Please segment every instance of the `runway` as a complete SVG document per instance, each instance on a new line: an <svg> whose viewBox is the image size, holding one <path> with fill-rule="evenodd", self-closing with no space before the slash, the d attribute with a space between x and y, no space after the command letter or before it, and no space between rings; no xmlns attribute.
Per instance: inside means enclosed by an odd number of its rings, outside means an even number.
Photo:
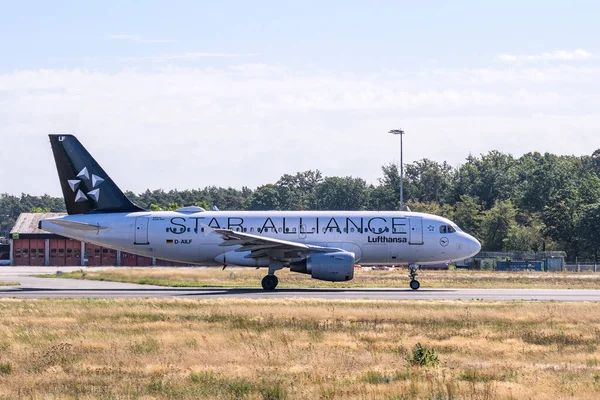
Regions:
<svg viewBox="0 0 600 400"><path fill-rule="evenodd" d="M416 291L405 289L308 289L277 289L270 293L257 288L175 288L124 283L83 280L38 278L31 275L54 273L56 268L33 267L27 268L6 267L0 269L0 281L20 282L20 286L0 286L0 298L184 298L250 298L254 299L285 298L312 298L336 300L346 299L393 300L475 300L498 301L600 301L600 290L532 289L465 289L461 288L427 289L426 278L422 282L422 288ZM60 268L66 272L80 268Z"/></svg>

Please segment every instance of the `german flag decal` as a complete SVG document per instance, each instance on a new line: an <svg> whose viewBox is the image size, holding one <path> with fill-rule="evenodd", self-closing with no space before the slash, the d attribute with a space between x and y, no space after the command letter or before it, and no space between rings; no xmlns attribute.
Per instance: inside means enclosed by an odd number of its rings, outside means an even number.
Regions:
<svg viewBox="0 0 600 400"><path fill-rule="evenodd" d="M172 244L175 242L172 240L166 240L166 244Z"/></svg>

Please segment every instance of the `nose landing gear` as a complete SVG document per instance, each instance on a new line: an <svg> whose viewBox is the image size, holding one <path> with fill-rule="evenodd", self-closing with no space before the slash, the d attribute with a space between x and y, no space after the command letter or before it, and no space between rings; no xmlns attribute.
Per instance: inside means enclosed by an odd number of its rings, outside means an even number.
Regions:
<svg viewBox="0 0 600 400"><path fill-rule="evenodd" d="M409 267L409 278L411 279L410 284L410 288L413 290L418 290L420 287L420 283L416 279L417 274L418 276L419 265L417 264L410 264Z"/></svg>

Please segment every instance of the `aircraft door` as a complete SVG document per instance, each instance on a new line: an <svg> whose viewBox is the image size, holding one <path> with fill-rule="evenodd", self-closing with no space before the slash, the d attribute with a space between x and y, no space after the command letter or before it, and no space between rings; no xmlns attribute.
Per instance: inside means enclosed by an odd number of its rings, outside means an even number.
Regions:
<svg viewBox="0 0 600 400"><path fill-rule="evenodd" d="M148 237L148 224L149 218L145 217L137 217L135 224L135 234L134 245L145 245L149 244Z"/></svg>
<svg viewBox="0 0 600 400"><path fill-rule="evenodd" d="M409 220L409 245L423 245L423 223L422 218L418 217L410 217Z"/></svg>

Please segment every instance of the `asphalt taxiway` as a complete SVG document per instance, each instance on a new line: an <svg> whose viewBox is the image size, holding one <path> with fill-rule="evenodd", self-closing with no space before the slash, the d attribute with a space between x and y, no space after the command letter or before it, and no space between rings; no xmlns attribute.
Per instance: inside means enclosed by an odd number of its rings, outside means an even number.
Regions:
<svg viewBox="0 0 600 400"><path fill-rule="evenodd" d="M534 289L466 289L458 288L428 289L425 278L422 282L422 288L416 291L409 289L388 288L372 289L289 289L281 288L269 293L257 288L176 288L146 285L86 280L38 278L32 275L55 273L57 268L39 267L2 267L0 271L0 281L19 282L19 286L0 286L0 298L210 298L251 298L255 299L278 298L313 298L337 300L342 299L403 300L475 300L498 301L600 301L600 290ZM81 268L61 268L62 271L78 270Z"/></svg>

